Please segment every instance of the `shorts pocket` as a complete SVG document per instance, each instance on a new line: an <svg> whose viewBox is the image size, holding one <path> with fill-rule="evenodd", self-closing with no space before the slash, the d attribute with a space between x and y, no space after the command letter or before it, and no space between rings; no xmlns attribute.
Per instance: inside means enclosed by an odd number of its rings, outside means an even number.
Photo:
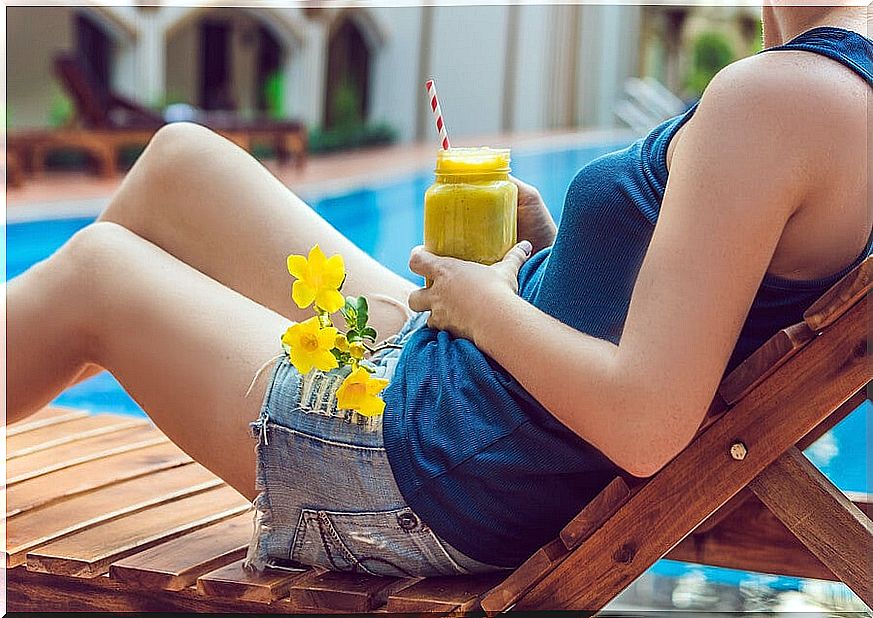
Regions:
<svg viewBox="0 0 873 618"><path fill-rule="evenodd" d="M376 575L402 577L421 577L465 574L469 572L452 558L430 528L408 506L384 511L354 512L302 509L290 554L291 561L332 570L360 572Z"/></svg>

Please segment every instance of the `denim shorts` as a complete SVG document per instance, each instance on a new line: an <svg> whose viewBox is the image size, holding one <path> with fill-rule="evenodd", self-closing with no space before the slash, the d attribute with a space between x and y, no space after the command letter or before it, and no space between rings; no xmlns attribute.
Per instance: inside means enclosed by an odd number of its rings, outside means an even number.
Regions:
<svg viewBox="0 0 873 618"><path fill-rule="evenodd" d="M411 577L467 574L501 570L496 566L476 561L443 541L405 502L395 482L383 443L381 415L374 424L357 415L336 408L335 392L349 369L300 376L285 356L274 365L258 421L251 423L252 436L257 438L257 488L260 492L255 501L255 528L245 564L256 569L265 566L293 567L302 565L387 576ZM394 348L375 353L376 376L391 379L402 349ZM426 325L427 314L415 314L389 342L401 347L416 330Z"/></svg>

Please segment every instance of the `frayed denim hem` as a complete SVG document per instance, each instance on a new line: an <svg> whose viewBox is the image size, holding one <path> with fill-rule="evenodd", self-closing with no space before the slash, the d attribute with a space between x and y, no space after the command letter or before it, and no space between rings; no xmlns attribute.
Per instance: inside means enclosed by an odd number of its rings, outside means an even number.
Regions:
<svg viewBox="0 0 873 618"><path fill-rule="evenodd" d="M252 536L243 565L247 569L261 571L270 563L265 544L266 540L271 531L271 511L270 500L267 489L266 468L263 449L268 443L267 430L269 403L273 393L277 375L283 362L288 362L284 355L276 361L272 370L258 419L249 425L252 438L258 439L255 446L256 458L256 475L255 488L258 493L252 504L254 511Z"/></svg>

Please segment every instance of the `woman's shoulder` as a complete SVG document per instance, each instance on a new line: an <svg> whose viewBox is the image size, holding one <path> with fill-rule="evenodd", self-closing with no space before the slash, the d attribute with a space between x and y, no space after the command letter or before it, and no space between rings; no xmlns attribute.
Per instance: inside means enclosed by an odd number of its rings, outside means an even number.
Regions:
<svg viewBox="0 0 873 618"><path fill-rule="evenodd" d="M720 166L728 177L731 168L748 169L752 164L758 178L770 184L785 183L792 216L771 264L778 273L787 272L809 274L820 268L826 273L855 256L864 243L870 228L865 225L866 195L865 173L868 133L866 101L869 85L850 69L828 58L809 53L780 51L751 57L730 65L713 79L703 96L688 129L695 131L696 144L713 144L719 151ZM836 249L850 244L848 252Z"/></svg>
<svg viewBox="0 0 873 618"><path fill-rule="evenodd" d="M846 110L855 103L859 109L866 104L864 98L869 87L863 79L846 66L830 58L805 51L783 51L758 54L735 62L722 69L712 80L701 98L701 106L729 106L744 109L752 108L764 112L793 112L786 119L801 119L804 112L822 111L835 106L831 111Z"/></svg>
<svg viewBox="0 0 873 618"><path fill-rule="evenodd" d="M813 175L823 153L833 153L835 144L842 144L851 151L867 133L867 83L848 68L831 59L806 52L787 51L759 54L733 63L718 73L707 87L689 124L698 135L712 136L730 129L739 138L739 142L764 148L774 169L782 165L805 165Z"/></svg>
<svg viewBox="0 0 873 618"><path fill-rule="evenodd" d="M829 57L801 50L786 50L777 52L760 53L730 64L719 72L710 83L700 100L700 109L716 109L722 115L734 114L747 117L751 113L766 120L777 120L781 123L801 125L808 130L816 128L833 131L835 122L866 117L866 99L869 86L863 78L847 66Z"/></svg>

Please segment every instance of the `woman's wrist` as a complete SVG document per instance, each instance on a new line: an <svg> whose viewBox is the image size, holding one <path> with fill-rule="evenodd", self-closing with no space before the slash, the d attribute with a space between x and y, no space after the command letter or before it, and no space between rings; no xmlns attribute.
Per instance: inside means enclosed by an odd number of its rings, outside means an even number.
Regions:
<svg viewBox="0 0 873 618"><path fill-rule="evenodd" d="M502 326L520 314L520 303L527 303L516 292L499 287L496 293L478 303L479 308L474 319L471 331L473 343L481 350L492 356L492 352L496 334L504 330Z"/></svg>

